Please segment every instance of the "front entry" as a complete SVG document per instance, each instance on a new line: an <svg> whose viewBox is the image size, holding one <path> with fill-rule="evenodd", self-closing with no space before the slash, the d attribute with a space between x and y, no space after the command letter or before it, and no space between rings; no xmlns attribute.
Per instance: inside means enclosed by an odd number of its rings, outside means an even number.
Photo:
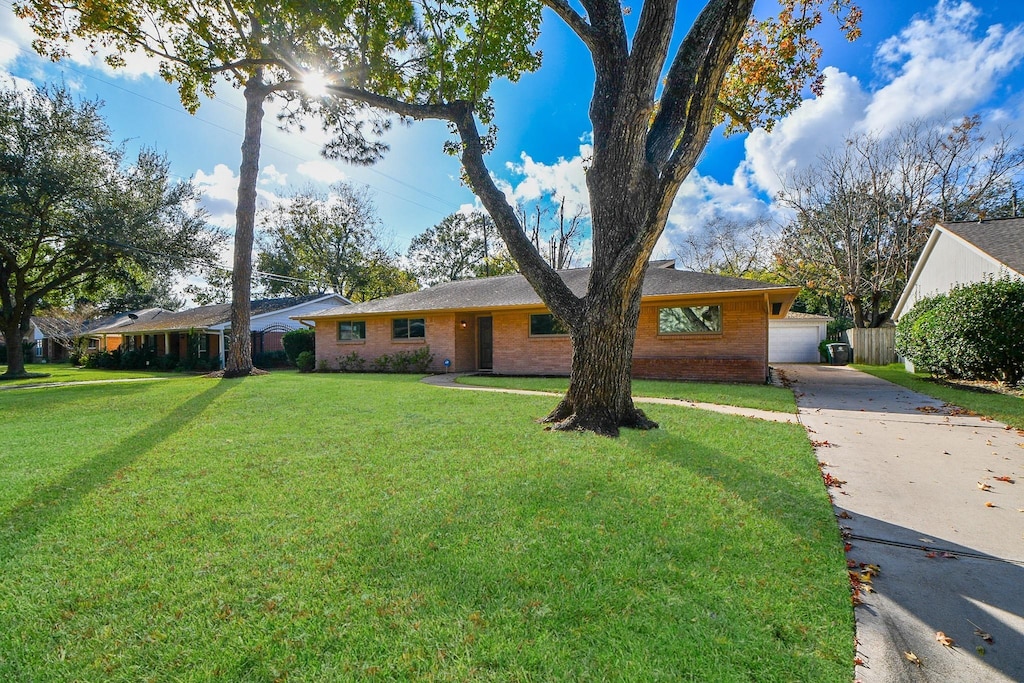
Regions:
<svg viewBox="0 0 1024 683"><path fill-rule="evenodd" d="M478 368L482 370L491 370L493 367L493 321L491 317L478 317L476 320L478 335Z"/></svg>

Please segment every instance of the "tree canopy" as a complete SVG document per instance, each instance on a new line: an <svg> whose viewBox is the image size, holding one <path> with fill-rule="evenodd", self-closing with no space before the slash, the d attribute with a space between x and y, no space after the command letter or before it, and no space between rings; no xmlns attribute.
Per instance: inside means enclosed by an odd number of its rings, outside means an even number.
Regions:
<svg viewBox="0 0 1024 683"><path fill-rule="evenodd" d="M439 223L413 238L408 249L408 259L419 282L427 286L476 277L502 275L515 272L514 265L502 248L492 220L483 212L450 214Z"/></svg>
<svg viewBox="0 0 1024 683"><path fill-rule="evenodd" d="M328 194L305 189L262 214L257 263L258 279L269 294L298 296L333 291L354 301L409 291L416 288L412 276L395 279L389 269L400 269L395 256L385 245L380 234L380 224L372 198L368 190L349 183L337 183Z"/></svg>
<svg viewBox="0 0 1024 683"><path fill-rule="evenodd" d="M19 345L10 342L21 339L29 330L29 319L40 304L61 305L109 291L110 285L128 285L194 268L213 259L221 235L209 229L203 215L192 208L198 195L189 183L172 183L165 158L146 149L129 162L122 148L114 144L97 102L76 101L66 89L56 88L28 93L0 90L0 322L8 347L8 376L25 373Z"/></svg>

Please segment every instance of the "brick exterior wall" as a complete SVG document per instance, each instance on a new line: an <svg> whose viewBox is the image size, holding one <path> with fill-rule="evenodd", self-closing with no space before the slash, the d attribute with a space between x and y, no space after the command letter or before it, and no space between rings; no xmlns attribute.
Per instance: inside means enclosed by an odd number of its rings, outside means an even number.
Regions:
<svg viewBox="0 0 1024 683"><path fill-rule="evenodd" d="M433 357L430 371L440 372L444 370L443 362L446 357L452 360L452 368L461 367L455 354L456 324L455 313L433 315L411 314L413 318L424 317L426 338L422 339L392 340L392 317L366 318L366 339L357 341L340 341L337 337L337 320L318 320L315 328L316 348L316 367L320 367L323 361L332 369L339 369L340 360L354 352L359 354L369 366L370 361L385 354L391 355L400 352L414 352L427 345Z"/></svg>
<svg viewBox="0 0 1024 683"><path fill-rule="evenodd" d="M633 376L640 378L650 378L763 383L767 375L768 310L762 293L749 296L679 302L668 301L642 305L634 352ZM332 368L338 368L340 359L355 351L368 362L383 354L415 350L428 344L433 356L431 371L444 372L443 359L451 359L451 371L472 371L478 369L477 328L477 313L444 313L412 317L425 317L426 338L422 340L391 340L391 317L366 318L367 340L346 342L337 341L337 320L319 320L316 326L317 367L323 360ZM572 344L567 336L529 336L530 313L545 313L545 308L532 311L496 311L492 314L494 346L493 371L500 374L521 375L567 375L571 367ZM722 309L722 333L658 335L658 308L674 305L720 305Z"/></svg>

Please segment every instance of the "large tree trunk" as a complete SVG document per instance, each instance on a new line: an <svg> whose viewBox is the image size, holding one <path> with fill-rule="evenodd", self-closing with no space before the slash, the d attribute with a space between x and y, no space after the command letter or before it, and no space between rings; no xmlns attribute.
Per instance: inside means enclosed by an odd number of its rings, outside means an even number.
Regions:
<svg viewBox="0 0 1024 683"><path fill-rule="evenodd" d="M246 104L244 137L241 149L242 155L238 189L232 282L231 337L230 350L226 358L224 377L236 377L249 375L253 369L250 328L251 300L252 252L254 232L263 110L263 102L267 95L260 71L247 82L244 92Z"/></svg>
<svg viewBox="0 0 1024 683"><path fill-rule="evenodd" d="M11 320L5 320L3 332L7 351L7 370L0 377L7 378L16 378L29 376L26 370L22 342L28 330L23 328L18 316Z"/></svg>
<svg viewBox="0 0 1024 683"><path fill-rule="evenodd" d="M608 436L617 436L621 427L649 429L659 426L634 407L631 395L631 370L633 349L640 306L641 279L630 284L631 293L625 293L613 284L592 282L585 316L572 330L573 353L570 385L566 395L552 413L543 420L558 430L585 430Z"/></svg>

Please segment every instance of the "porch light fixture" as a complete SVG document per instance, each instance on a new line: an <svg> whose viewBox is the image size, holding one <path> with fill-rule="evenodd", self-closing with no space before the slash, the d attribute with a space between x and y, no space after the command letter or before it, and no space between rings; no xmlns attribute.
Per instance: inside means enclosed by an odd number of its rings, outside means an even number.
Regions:
<svg viewBox="0 0 1024 683"><path fill-rule="evenodd" d="M460 321L460 326L462 329L466 329L467 327L467 323L465 320L461 320L463 321Z"/></svg>

